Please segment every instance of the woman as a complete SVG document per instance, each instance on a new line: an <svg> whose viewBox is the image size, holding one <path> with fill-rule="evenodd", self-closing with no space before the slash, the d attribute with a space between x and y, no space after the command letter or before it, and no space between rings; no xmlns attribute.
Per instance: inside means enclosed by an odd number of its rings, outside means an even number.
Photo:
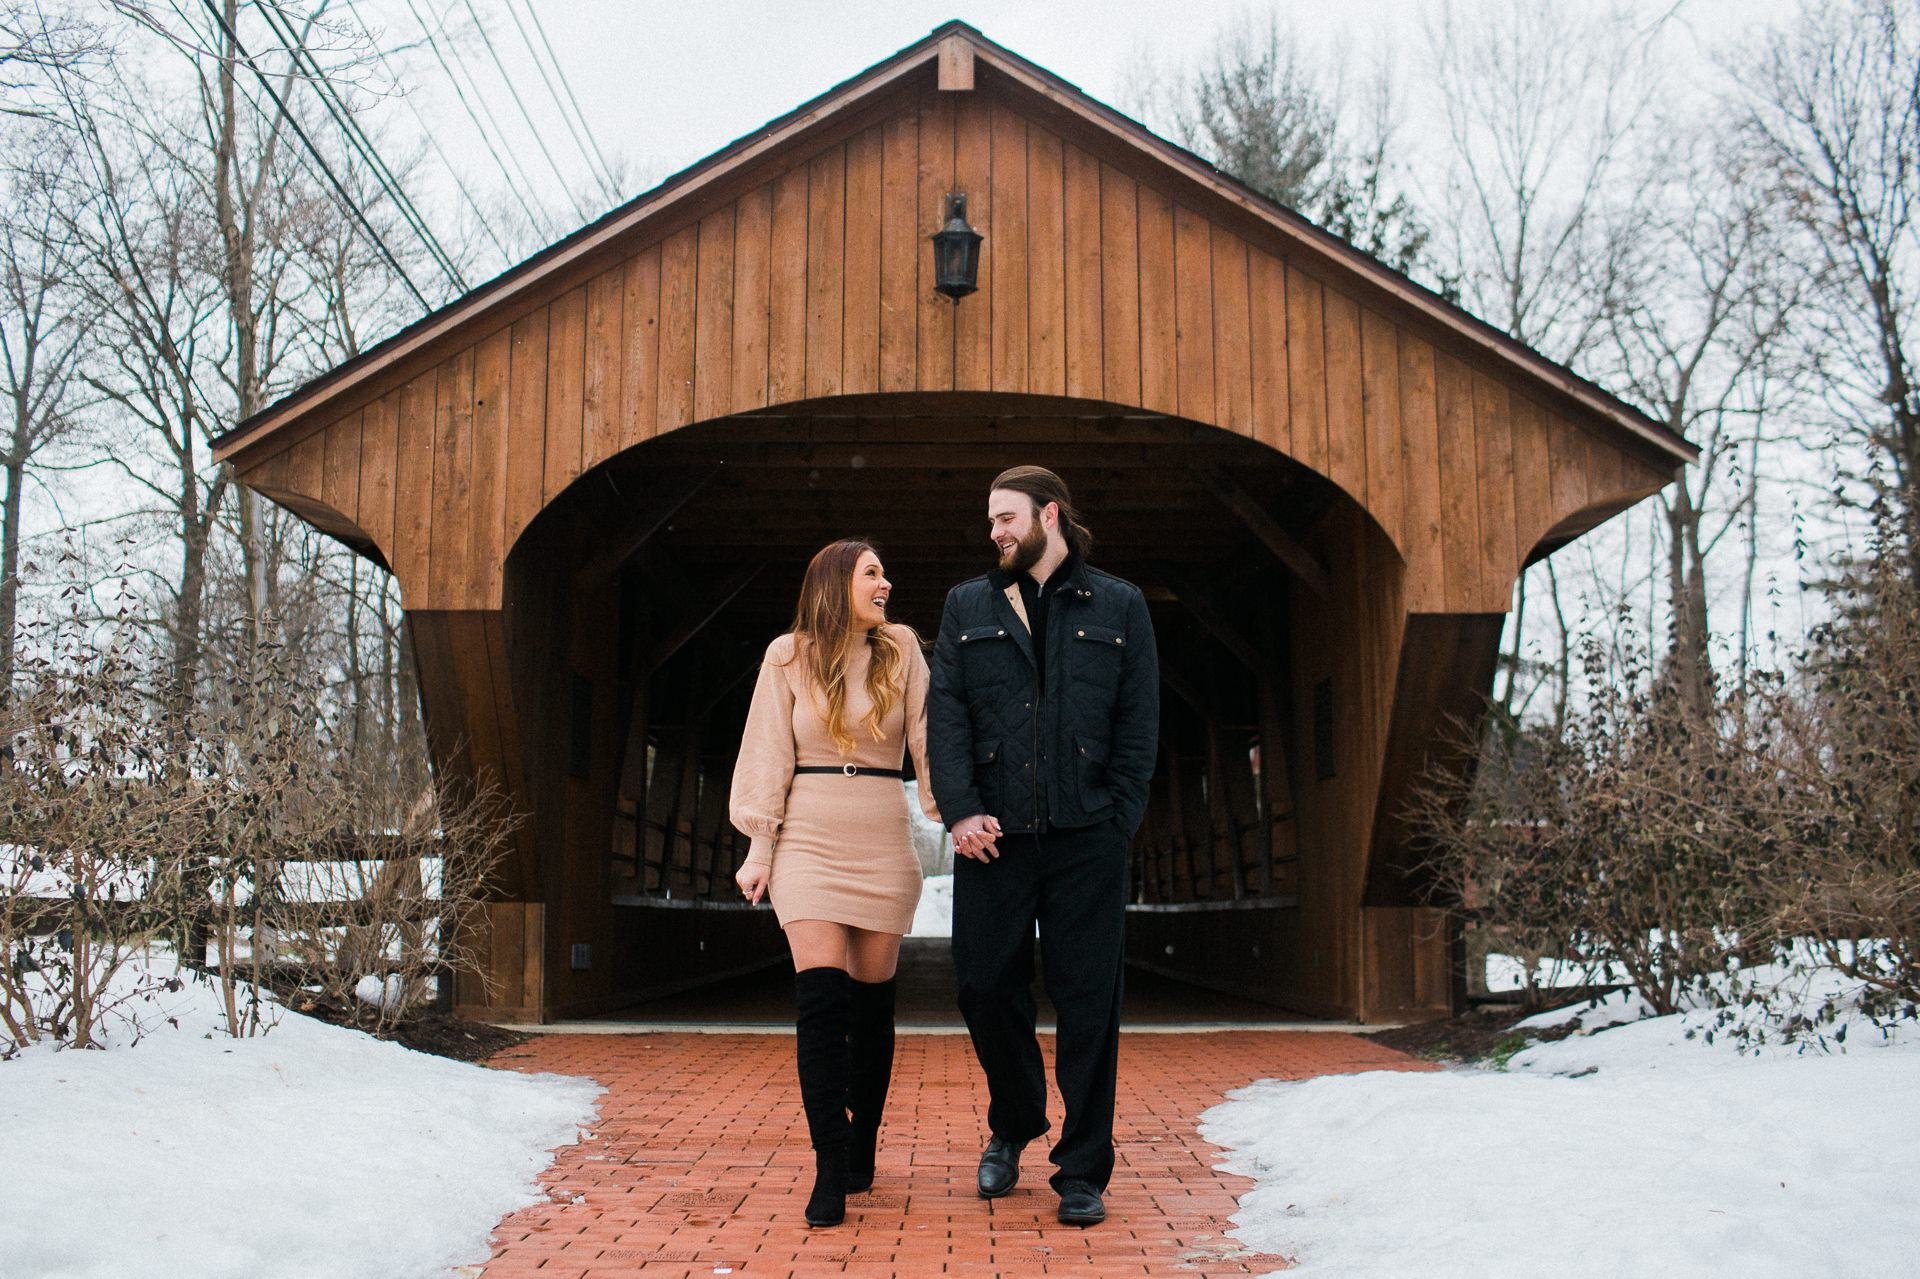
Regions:
<svg viewBox="0 0 1920 1279"><path fill-rule="evenodd" d="M816 1180L804 1214L809 1226L836 1225L844 1218L845 1196L871 1188L878 1133L893 1061L895 978L900 939L910 929L922 886L900 772L905 747L913 752L922 809L937 821L925 764L928 667L913 628L887 622L885 612L891 589L876 551L864 541L842 539L818 551L805 572L792 630L772 642L761 667L732 783L730 820L751 839L749 855L735 879L749 903L768 893L789 943L795 968L797 1063L804 1109L815 1153Z"/></svg>

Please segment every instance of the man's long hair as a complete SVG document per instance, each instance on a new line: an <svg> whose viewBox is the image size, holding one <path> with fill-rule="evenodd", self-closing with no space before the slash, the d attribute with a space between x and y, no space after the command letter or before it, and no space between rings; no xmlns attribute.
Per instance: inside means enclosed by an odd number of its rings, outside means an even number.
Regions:
<svg viewBox="0 0 1920 1279"><path fill-rule="evenodd" d="M1068 488L1058 475L1042 466L1022 465L1005 470L992 482L991 489L1016 491L1027 495L1033 502L1036 515L1048 502L1057 503L1059 510L1059 526L1069 551L1084 560L1089 557L1094 541L1093 534L1080 519L1073 505Z"/></svg>
<svg viewBox="0 0 1920 1279"><path fill-rule="evenodd" d="M813 685L825 701L827 731L842 752L850 755L857 744L845 720L848 666L856 643L868 645L871 656L865 684L873 706L863 725L876 742L882 736L885 719L904 696L906 656L898 640L885 625L865 632L855 627L851 604L855 569L863 553L878 550L864 539L841 539L817 551L805 571L792 628L795 638L795 659L802 660Z"/></svg>

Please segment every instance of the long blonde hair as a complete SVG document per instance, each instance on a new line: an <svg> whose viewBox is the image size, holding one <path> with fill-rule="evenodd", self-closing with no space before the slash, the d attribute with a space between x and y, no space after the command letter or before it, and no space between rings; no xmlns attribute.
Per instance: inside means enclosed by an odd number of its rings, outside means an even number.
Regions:
<svg viewBox="0 0 1920 1279"><path fill-rule="evenodd" d="M805 669L825 699L827 732L844 754L851 754L857 744L846 721L847 673L855 643L866 643L871 653L865 684L873 706L863 725L875 741L881 737L886 718L904 697L906 655L899 639L884 625L865 632L855 626L852 610L853 576L862 554L878 550L864 539L841 539L819 550L810 562L804 574L793 624L796 659L804 652Z"/></svg>

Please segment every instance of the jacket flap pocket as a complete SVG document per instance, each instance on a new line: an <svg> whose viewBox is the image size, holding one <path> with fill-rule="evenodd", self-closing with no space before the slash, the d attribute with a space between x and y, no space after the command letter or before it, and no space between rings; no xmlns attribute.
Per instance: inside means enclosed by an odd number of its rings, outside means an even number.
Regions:
<svg viewBox="0 0 1920 1279"><path fill-rule="evenodd" d="M990 623L965 628L959 635L959 643L966 643L997 639L1009 637L1006 626Z"/></svg>
<svg viewBox="0 0 1920 1279"><path fill-rule="evenodd" d="M975 763L990 763L998 758L1000 742L996 739L991 740L976 740L973 745L973 758Z"/></svg>
<svg viewBox="0 0 1920 1279"><path fill-rule="evenodd" d="M1076 754L1097 763L1104 764L1108 756L1108 742L1100 738L1085 738L1075 737Z"/></svg>
<svg viewBox="0 0 1920 1279"><path fill-rule="evenodd" d="M1089 624L1076 624L1073 633L1075 639L1097 643L1112 647L1124 646L1126 636L1119 630L1114 628Z"/></svg>

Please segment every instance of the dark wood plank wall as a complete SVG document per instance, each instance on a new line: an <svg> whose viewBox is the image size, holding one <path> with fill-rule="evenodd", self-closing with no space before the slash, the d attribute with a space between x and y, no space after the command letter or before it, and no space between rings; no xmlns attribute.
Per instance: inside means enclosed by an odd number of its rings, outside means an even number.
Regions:
<svg viewBox="0 0 1920 1279"><path fill-rule="evenodd" d="M245 481L374 546L397 573L409 609L499 608L504 555L534 515L585 470L626 448L691 422L823 395L975 389L1094 398L1206 422L1285 451L1340 485L1372 514L1408 563L1407 607L1414 612L1503 612L1514 574L1542 535L1589 510L1616 510L1669 478L1655 459L1543 406L1509 370L1474 367L1327 281L1325 265L1282 260L1275 244L1259 244L984 92L936 94L793 165L368 404L243 467ZM943 190L968 190L970 219L985 236L979 293L956 308L931 293L926 242Z"/></svg>
<svg viewBox="0 0 1920 1279"><path fill-rule="evenodd" d="M505 635L500 611L412 611L412 639L426 699L428 744L440 776L481 787L523 816L531 810L518 722L509 690ZM455 999L460 1006L488 1007L491 1015L539 1020L544 1003L542 958L546 911L540 843L532 826L522 820L515 830L511 851L499 868L494 887L502 899L489 904L489 926L464 940L490 951L482 961L495 986L488 992L476 977L463 976Z"/></svg>
<svg viewBox="0 0 1920 1279"><path fill-rule="evenodd" d="M1374 805L1381 779L1381 744L1386 736L1406 619L1405 601L1414 574L1401 563L1388 539L1351 506L1335 510L1327 542L1335 558L1328 566L1334 589L1328 600L1295 591L1291 635L1294 688L1290 749L1297 762L1295 797L1299 844L1305 850L1364 850L1369 846ZM1366 863L1365 855L1302 856L1295 867L1299 917L1291 938L1298 948L1286 970L1295 975L1294 1003L1304 1011L1326 1012L1355 1009L1358 1000L1359 908ZM1315 720L1315 688L1325 682L1332 695L1332 776L1321 776Z"/></svg>

